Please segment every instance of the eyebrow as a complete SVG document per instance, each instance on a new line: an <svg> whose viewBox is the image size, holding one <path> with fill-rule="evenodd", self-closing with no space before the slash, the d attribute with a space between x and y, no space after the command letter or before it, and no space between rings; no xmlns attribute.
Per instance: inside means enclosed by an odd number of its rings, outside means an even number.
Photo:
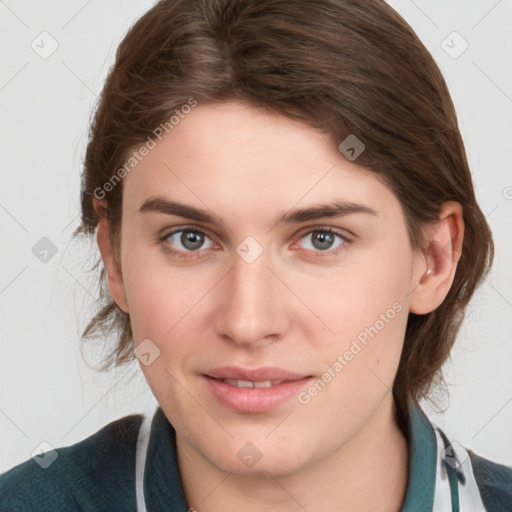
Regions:
<svg viewBox="0 0 512 512"><path fill-rule="evenodd" d="M286 211L277 215L274 220L273 227L284 224L290 224L297 223L325 218L338 218L353 214L365 214L375 216L379 216L377 211L365 205L351 202L346 202L334 201L329 203L312 205L312 206L305 208ZM172 201L160 196L153 196L144 201L138 211L142 214L154 213L177 216L200 222L223 225L224 223L221 218L212 212L174 201Z"/></svg>

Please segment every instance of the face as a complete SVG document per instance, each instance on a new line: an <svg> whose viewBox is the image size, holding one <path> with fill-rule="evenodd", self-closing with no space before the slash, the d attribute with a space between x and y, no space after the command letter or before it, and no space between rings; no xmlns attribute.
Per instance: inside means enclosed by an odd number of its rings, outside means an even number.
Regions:
<svg viewBox="0 0 512 512"><path fill-rule="evenodd" d="M419 259L411 249L401 206L395 195L370 172L345 158L322 132L279 115L237 103L197 106L124 178L121 242L122 288L110 287L115 299L130 315L135 343L146 355L140 366L155 396L177 432L180 443L215 467L241 475L269 471L274 475L293 473L330 456L355 437L390 394L400 358L413 283L418 274Z"/></svg>

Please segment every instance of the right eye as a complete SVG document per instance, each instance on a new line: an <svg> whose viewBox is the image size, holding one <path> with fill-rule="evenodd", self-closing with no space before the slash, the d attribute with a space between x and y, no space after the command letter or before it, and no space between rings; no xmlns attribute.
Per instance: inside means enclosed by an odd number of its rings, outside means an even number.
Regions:
<svg viewBox="0 0 512 512"><path fill-rule="evenodd" d="M186 258L189 257L197 257L195 256L188 256L187 253L199 252L206 240L210 240L210 245L204 249L213 248L215 245L206 234L202 230L195 228L181 228L165 235L161 240L166 250L180 257ZM173 247L177 247L179 249L171 248Z"/></svg>

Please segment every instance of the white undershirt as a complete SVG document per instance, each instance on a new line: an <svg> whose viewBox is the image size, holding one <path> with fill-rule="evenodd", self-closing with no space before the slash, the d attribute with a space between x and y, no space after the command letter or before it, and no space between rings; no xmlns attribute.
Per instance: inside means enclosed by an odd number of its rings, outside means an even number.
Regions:
<svg viewBox="0 0 512 512"><path fill-rule="evenodd" d="M142 423L139 432L137 440L136 449L135 485L136 489L136 494L137 512L147 512L144 494L144 474L147 452L151 429L152 415L144 414Z"/></svg>

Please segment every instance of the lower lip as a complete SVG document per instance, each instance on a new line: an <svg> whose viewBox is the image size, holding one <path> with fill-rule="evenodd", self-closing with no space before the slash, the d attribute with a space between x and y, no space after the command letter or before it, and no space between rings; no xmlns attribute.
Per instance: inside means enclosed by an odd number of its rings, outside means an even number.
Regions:
<svg viewBox="0 0 512 512"><path fill-rule="evenodd" d="M266 388L241 388L230 385L220 380L209 377L203 375L206 385L215 398L226 407L240 412L253 413L261 413L273 410L283 404L292 397L297 395L312 379L312 377L308 377L298 380L290 381L286 381L280 384Z"/></svg>

